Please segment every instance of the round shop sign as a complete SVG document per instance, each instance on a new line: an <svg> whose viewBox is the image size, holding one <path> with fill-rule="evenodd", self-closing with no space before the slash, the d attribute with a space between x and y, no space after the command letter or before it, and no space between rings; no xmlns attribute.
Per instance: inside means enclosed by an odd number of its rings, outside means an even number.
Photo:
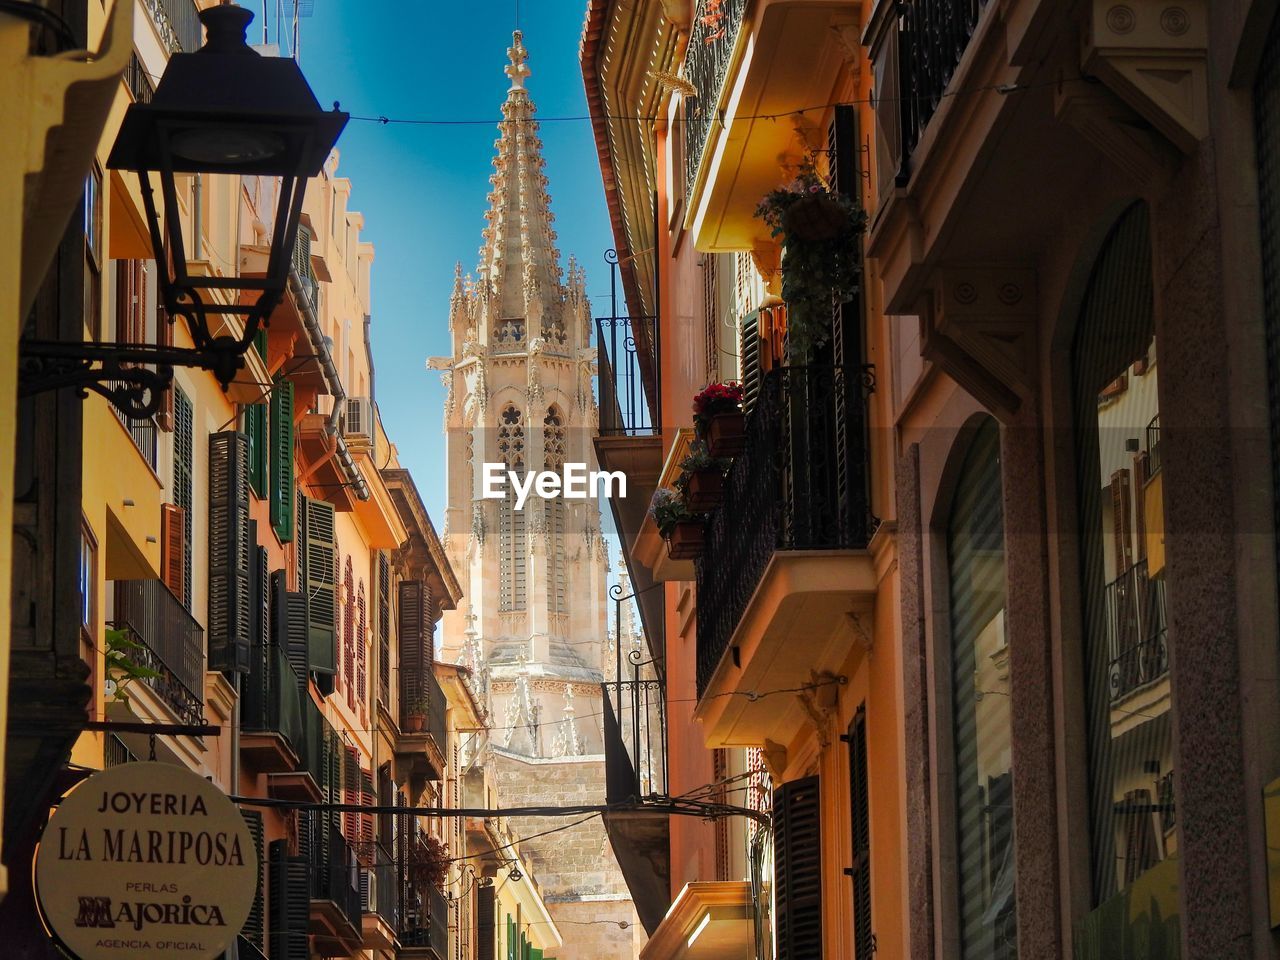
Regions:
<svg viewBox="0 0 1280 960"><path fill-rule="evenodd" d="M36 891L43 916L64 949L79 960L185 959L216 958L239 933L254 903L258 873L257 848L239 811L225 794L199 775L179 765L138 761L110 768L86 780L63 799L42 835L35 866Z"/></svg>

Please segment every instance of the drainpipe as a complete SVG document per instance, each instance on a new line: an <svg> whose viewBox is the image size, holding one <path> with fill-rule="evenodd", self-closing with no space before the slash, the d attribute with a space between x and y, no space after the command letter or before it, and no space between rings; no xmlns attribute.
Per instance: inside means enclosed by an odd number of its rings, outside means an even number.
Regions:
<svg viewBox="0 0 1280 960"><path fill-rule="evenodd" d="M358 499L363 501L370 499L370 491L346 444L340 428L341 416L346 395L317 317L295 267L291 265L289 270L288 287L300 309L311 340L313 351L320 360L327 386L333 398L333 408L324 428L325 434L335 442L335 453L347 481L355 491Z"/></svg>
<svg viewBox="0 0 1280 960"><path fill-rule="evenodd" d="M192 259L198 261L203 259L202 238L202 175L198 172L194 174L193 191L193 207L192 228L193 232L192 245Z"/></svg>
<svg viewBox="0 0 1280 960"><path fill-rule="evenodd" d="M375 390L374 386L375 382L375 369L370 337L371 323L371 314L364 314L364 342L368 361L369 375L369 399L372 401L376 400Z"/></svg>

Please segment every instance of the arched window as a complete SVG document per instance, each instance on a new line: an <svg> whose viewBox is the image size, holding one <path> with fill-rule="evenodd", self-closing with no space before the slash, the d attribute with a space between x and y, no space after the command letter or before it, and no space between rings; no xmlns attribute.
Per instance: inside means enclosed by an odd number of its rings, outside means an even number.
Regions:
<svg viewBox="0 0 1280 960"><path fill-rule="evenodd" d="M972 437L962 465L947 526L947 548L950 585L952 720L956 814L956 838L962 960L1011 960L1016 957L1010 693L1005 615L1006 597L1004 537L998 424L987 417Z"/></svg>
<svg viewBox="0 0 1280 960"><path fill-rule="evenodd" d="M566 588L566 547L567 507L563 497L554 497L545 501L548 542L547 581L548 610L552 613L562 613L567 611ZM551 404L544 418L543 433L544 463L547 470L559 471L563 468L566 452L566 431L564 415L557 405Z"/></svg>
<svg viewBox="0 0 1280 960"><path fill-rule="evenodd" d="M500 610L512 611L525 609L527 593L527 524L524 510L515 510L515 494L508 483L506 496L499 502L500 587L499 592ZM499 415L498 436L498 451L508 469L523 477L525 470L525 428L523 412L512 404L508 404Z"/></svg>
<svg viewBox="0 0 1280 960"><path fill-rule="evenodd" d="M1097 257L1080 309L1072 353L1075 399L1084 630L1085 700L1089 746L1088 763L1094 906L1101 907L1142 877L1141 897L1176 896L1177 880L1170 666L1166 637L1166 600L1158 391L1158 353L1153 316L1150 233L1146 205L1133 205L1115 225ZM1178 939L1175 916L1143 936Z"/></svg>
<svg viewBox="0 0 1280 960"><path fill-rule="evenodd" d="M346 687L348 706L354 709L356 693L354 680L355 636L355 612L352 558L348 555L345 566L342 595L344 615L343 648L343 676Z"/></svg>

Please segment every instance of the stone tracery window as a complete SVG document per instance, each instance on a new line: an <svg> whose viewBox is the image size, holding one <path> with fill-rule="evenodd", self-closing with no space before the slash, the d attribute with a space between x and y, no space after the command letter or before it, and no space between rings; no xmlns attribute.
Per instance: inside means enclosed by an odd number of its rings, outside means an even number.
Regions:
<svg viewBox="0 0 1280 960"><path fill-rule="evenodd" d="M547 598L548 608L551 613L563 613L567 611L566 564L566 544L567 508L563 497L555 497L545 501L548 555L546 567L547 575ZM549 472L563 469L566 453L566 435L565 418L560 408L554 404L548 407L543 426L544 466Z"/></svg>
<svg viewBox="0 0 1280 960"><path fill-rule="evenodd" d="M525 609L527 597L527 527L525 511L515 509L515 493L508 484L506 495L499 503L499 525L500 575L499 594L501 611L515 611ZM508 404L499 416L497 449L508 469L523 477L525 470L525 440L524 413L513 404Z"/></svg>

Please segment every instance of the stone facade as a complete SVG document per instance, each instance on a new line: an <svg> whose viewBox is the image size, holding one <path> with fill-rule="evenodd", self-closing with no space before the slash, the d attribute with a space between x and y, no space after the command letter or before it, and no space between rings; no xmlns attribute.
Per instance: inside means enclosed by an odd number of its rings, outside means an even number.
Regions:
<svg viewBox="0 0 1280 960"><path fill-rule="evenodd" d="M592 438L598 424L592 382L591 318L583 270L572 261L561 271L534 106L525 87L527 52L518 31L508 52L511 84L503 108L477 274L464 276L458 266L449 310L452 355L428 361L446 384L447 508L443 544L466 592L463 608L443 619L443 658L470 667L493 727L481 761L493 765L502 805L599 803L604 801L602 680L608 649L606 599L608 561L597 500L531 495L519 509L507 483L502 498L486 497L486 463L518 476L543 470L562 473L567 463L595 469ZM623 879L598 819L542 838L534 835L569 822L560 817L512 821L537 867L536 876L554 918L566 920L561 960L633 957L635 918Z"/></svg>

